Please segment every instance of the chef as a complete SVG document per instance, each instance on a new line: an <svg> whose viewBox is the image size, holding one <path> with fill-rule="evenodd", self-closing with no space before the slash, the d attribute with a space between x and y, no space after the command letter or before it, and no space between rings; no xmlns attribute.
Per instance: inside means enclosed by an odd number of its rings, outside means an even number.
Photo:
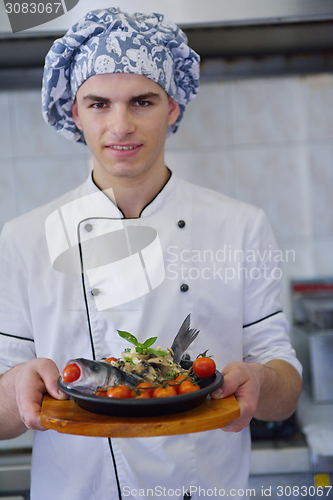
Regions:
<svg viewBox="0 0 333 500"><path fill-rule="evenodd" d="M164 162L165 138L176 131L187 104L197 93L199 78L199 56L188 47L184 32L162 15L127 14L116 8L91 11L51 47L46 59L43 83L43 113L46 121L67 138L87 145L93 156L93 171L84 184L57 200L7 223L1 235L0 295L0 438L5 439L19 435L28 428L35 429L32 465L31 500L111 500L142 497L198 498L204 496L241 498L245 495L249 470L250 437L248 424L253 416L265 420L283 420L294 412L301 386L301 367L290 344L287 323L280 304L280 271L275 258L276 242L264 213L257 208L179 179ZM57 380L68 359L80 357L95 359L112 356L118 357L127 345L116 330L130 331L142 342L155 335L161 348L169 347L183 320L190 312L192 326L201 331L188 350L191 360L207 349L224 375L223 385L211 396L219 398L235 393L242 415L222 429L177 436L133 439L84 437L62 434L41 428L39 417L43 394L47 391L56 399L66 399L66 395L58 391Z"/></svg>

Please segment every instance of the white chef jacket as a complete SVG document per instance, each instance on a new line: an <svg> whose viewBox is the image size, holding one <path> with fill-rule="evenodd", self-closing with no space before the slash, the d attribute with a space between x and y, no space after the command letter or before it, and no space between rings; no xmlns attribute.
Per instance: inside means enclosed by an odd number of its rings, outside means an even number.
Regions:
<svg viewBox="0 0 333 500"><path fill-rule="evenodd" d="M6 224L1 235L0 294L0 373L37 356L53 359L61 372L69 359L79 357L100 359L104 357L119 356L128 343L118 336L117 330L130 331L142 341L152 336L158 336L158 345L168 348L186 316L191 312L191 324L201 332L188 350L191 358L208 349L220 370L233 360L263 363L275 358L286 360L301 373L301 367L289 342L288 327L279 302L280 284L276 243L268 222L262 210L210 190L193 185L172 175L165 186L143 210L139 218L131 221L134 225L151 227L156 231L163 256L165 274L160 283L134 299L109 308L96 301L113 293L115 284L106 272L88 274L90 264L85 265L85 255L80 255L83 273L61 264L61 258L71 246L78 248L71 239L75 231L78 239L93 238L114 230L115 219L123 218L117 207L94 183L91 177L82 185L67 195ZM127 498L198 498L206 495L218 498L224 495L240 497L247 484L249 469L250 435L248 427L239 433L225 433L220 430L169 437L143 438L97 438L65 435L53 431L35 432L32 463L31 500L115 500ZM67 233L52 240L52 223L56 227L67 227ZM71 230L65 220L69 213L75 229Z"/></svg>

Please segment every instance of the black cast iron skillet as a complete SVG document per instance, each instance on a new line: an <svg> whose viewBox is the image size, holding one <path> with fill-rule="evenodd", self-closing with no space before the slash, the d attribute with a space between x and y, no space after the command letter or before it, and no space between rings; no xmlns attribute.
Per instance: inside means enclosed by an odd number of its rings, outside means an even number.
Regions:
<svg viewBox="0 0 333 500"><path fill-rule="evenodd" d="M78 406L86 410L96 413L105 415L127 417L143 417L167 415L187 411L200 405L208 395L222 385L223 377L218 370L212 377L199 380L200 390L186 394L162 398L140 399L116 399L99 396L90 395L74 389L67 388L63 383L60 376L58 383L60 389L74 400ZM181 361L182 368L188 369L192 366L192 361Z"/></svg>

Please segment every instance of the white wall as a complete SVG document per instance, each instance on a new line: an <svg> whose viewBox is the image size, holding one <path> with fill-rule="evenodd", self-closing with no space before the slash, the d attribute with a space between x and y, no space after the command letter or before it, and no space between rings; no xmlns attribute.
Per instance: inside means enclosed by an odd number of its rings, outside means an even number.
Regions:
<svg viewBox="0 0 333 500"><path fill-rule="evenodd" d="M291 277L308 277L333 274L333 162L333 75L315 75L241 80L228 82L220 81L202 84L198 97L189 105L178 133L167 141L166 164L185 179L262 207L269 218L284 256L288 250L295 250L295 262L290 253L287 262L282 263L284 286L283 301L286 312L290 314L288 283ZM88 173L89 155L85 147L64 139L45 124L41 116L39 91L0 92L0 227L6 221L56 197L84 181Z"/></svg>

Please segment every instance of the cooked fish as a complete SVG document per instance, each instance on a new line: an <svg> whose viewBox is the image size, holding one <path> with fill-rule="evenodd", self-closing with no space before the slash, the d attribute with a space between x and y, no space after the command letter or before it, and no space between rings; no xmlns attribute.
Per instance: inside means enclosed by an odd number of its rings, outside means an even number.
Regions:
<svg viewBox="0 0 333 500"><path fill-rule="evenodd" d="M118 384L123 383L133 388L145 379L152 382L162 381L164 377L171 378L184 371L179 365L182 357L186 350L198 335L199 331L195 329L190 329L190 315L188 315L179 330L171 346L168 350L170 354L158 356L159 349L154 350L154 354L141 354L136 352L134 347L122 353L123 359L120 363L114 362L94 361L82 358L73 359L69 361L66 366L73 364L79 368L78 377L74 380L66 382L63 380L64 385L68 388L72 388L84 392L93 394L99 388L107 388Z"/></svg>
<svg viewBox="0 0 333 500"><path fill-rule="evenodd" d="M78 390L82 392L93 393L99 388L105 388L123 383L132 388L138 385L142 381L142 377L140 377L135 374L128 373L104 361L93 361L82 358L71 359L67 364L73 364L77 365L80 371L80 377L70 382L62 381L66 387Z"/></svg>
<svg viewBox="0 0 333 500"><path fill-rule="evenodd" d="M188 348L198 335L200 330L192 329L190 327L190 313L184 321L172 344L171 349L173 353L174 357L174 362L179 363L183 355Z"/></svg>

